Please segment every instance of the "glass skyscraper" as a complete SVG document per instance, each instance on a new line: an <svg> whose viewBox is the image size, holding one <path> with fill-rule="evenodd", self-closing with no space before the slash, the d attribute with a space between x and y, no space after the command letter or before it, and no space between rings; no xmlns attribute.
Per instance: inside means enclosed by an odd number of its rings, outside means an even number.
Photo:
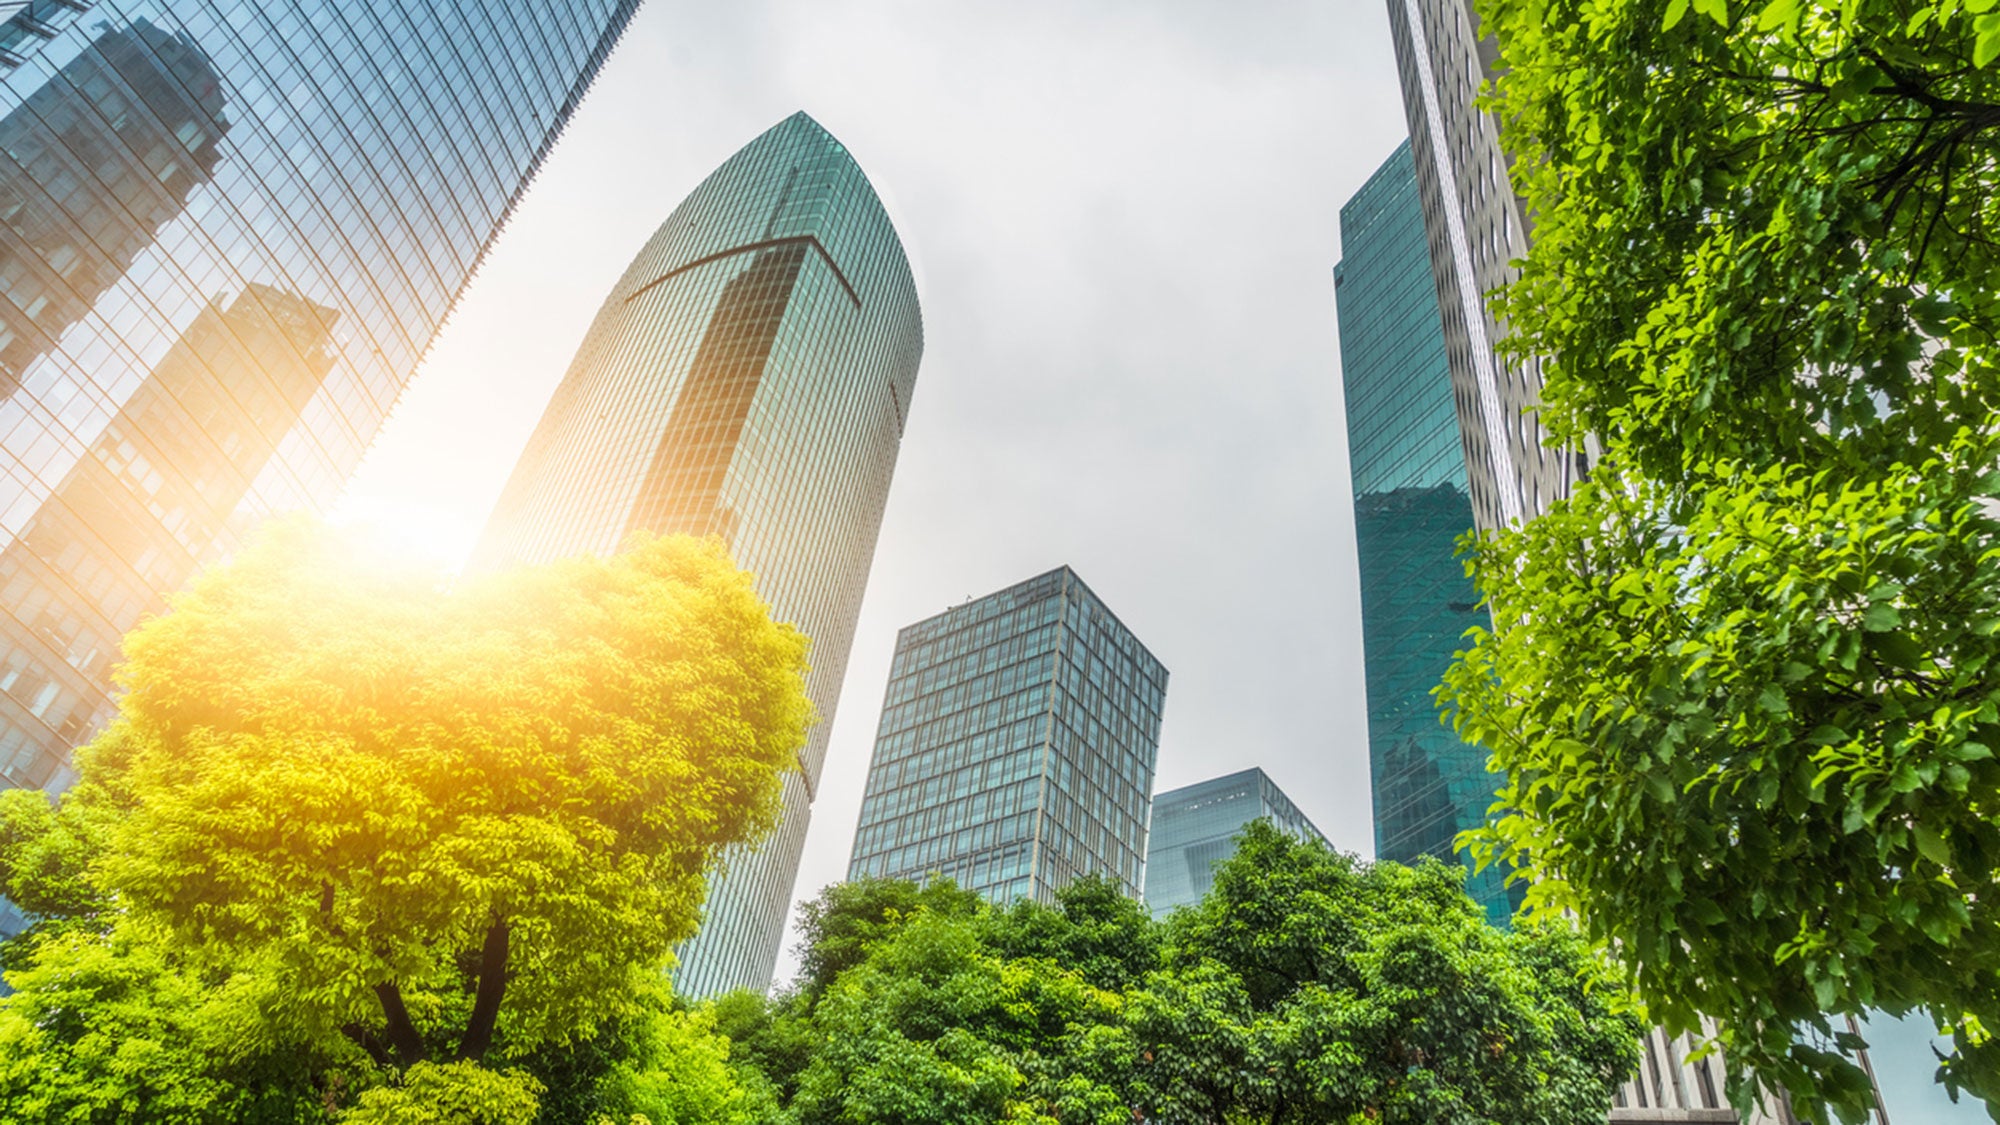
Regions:
<svg viewBox="0 0 2000 1125"><path fill-rule="evenodd" d="M1142 885L1148 813L1168 672L1069 568L1063 567L904 628L898 635L848 877L947 877L1000 903L1023 897L1051 903L1055 891L1083 874L1110 875L1136 898Z"/></svg>
<svg viewBox="0 0 2000 1125"><path fill-rule="evenodd" d="M1339 211L1343 256L1335 275L1360 577L1377 857L1407 864L1426 854L1452 861L1456 833L1481 823L1496 787L1482 748L1464 743L1442 723L1433 692L1467 629L1481 622L1476 591L1456 554L1456 540L1475 526L1466 466L1410 146L1400 146ZM1501 870L1470 875L1469 889L1497 921L1511 916L1512 904Z"/></svg>
<svg viewBox="0 0 2000 1125"><path fill-rule="evenodd" d="M917 294L905 252L876 193L846 148L801 112L762 134L717 169L665 220L608 296L516 467L475 555L475 567L613 551L635 530L721 535L781 620L794 622L813 640L808 692L821 717L785 786L782 819L773 837L758 848L733 850L720 877L712 879L705 922L682 952L675 987L685 995L705 996L740 987L765 989L773 973L854 629L921 357L923 338Z"/></svg>
<svg viewBox="0 0 2000 1125"><path fill-rule="evenodd" d="M1278 830L1300 839L1328 843L1318 829L1260 768L1252 768L1168 791L1153 798L1144 890L1147 907L1157 916L1200 901L1213 886L1215 868L1234 854L1241 834L1254 820L1267 819Z"/></svg>
<svg viewBox="0 0 2000 1125"><path fill-rule="evenodd" d="M369 444L501 223L630 16L637 0L551 0L533 5L459 0L35 0L0 6L0 592L0 784L65 789L70 748L92 736L113 711L109 674L122 636L204 563L229 552L261 513L329 504Z"/></svg>

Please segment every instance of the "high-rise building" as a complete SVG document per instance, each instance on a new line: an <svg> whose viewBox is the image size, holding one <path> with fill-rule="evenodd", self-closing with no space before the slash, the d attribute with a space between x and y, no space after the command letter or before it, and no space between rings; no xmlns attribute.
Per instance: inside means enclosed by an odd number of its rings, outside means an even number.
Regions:
<svg viewBox="0 0 2000 1125"><path fill-rule="evenodd" d="M1051 903L1055 891L1081 875L1109 875L1136 897L1143 885L1147 821L1168 671L1066 566L906 627L899 631L848 875L923 879L935 872L1002 904L1022 896Z"/></svg>
<svg viewBox="0 0 2000 1125"><path fill-rule="evenodd" d="M1477 592L1456 553L1456 541L1475 526L1446 345L1430 269L1415 167L1405 142L1339 211L1343 256L1335 273L1361 595L1376 857L1409 864L1428 854L1452 863L1456 834L1481 823L1496 787L1482 748L1464 743L1442 722L1433 694L1468 628L1481 622ZM1469 890L1498 922L1514 909L1500 869L1468 874Z"/></svg>
<svg viewBox="0 0 2000 1125"><path fill-rule="evenodd" d="M1158 794L1153 798L1144 887L1145 902L1155 916L1201 901L1213 886L1215 868L1234 854L1242 833L1254 820L1267 819L1275 828L1299 839L1327 843L1320 831L1261 769L1255 767Z"/></svg>
<svg viewBox="0 0 2000 1125"><path fill-rule="evenodd" d="M0 6L0 589L0 784L65 789L70 748L92 735L113 708L109 672L120 636L203 563L227 554L259 513L329 504L369 444L486 248L631 14L638 0L557 0L532 6L461 0L32 0Z"/></svg>
<svg viewBox="0 0 2000 1125"><path fill-rule="evenodd" d="M675 987L689 996L770 985L849 650L923 347L920 310L909 262L880 200L845 147L801 112L761 135L719 167L669 216L611 291L517 465L475 555L475 567L613 551L635 530L721 535L781 620L794 622L813 640L808 692L821 717L785 786L780 826L759 849L734 849L712 885L703 928L681 952Z"/></svg>
<svg viewBox="0 0 2000 1125"><path fill-rule="evenodd" d="M1565 495L1587 469L1585 453L1548 447L1534 410L1539 401L1540 375L1534 363L1497 354L1495 347L1506 331L1487 303L1487 295L1516 276L1512 261L1526 255L1530 237L1529 217L1510 183L1495 119L1475 103L1480 84L1492 77L1496 51L1492 41L1481 39L1472 0L1387 0L1428 245L1428 257L1443 329L1474 513L1481 528L1496 528L1540 514L1550 502Z"/></svg>

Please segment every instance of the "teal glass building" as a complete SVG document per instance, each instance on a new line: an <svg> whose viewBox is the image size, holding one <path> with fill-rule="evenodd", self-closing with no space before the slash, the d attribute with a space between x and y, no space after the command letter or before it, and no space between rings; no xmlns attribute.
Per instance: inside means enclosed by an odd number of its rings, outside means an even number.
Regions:
<svg viewBox="0 0 2000 1125"><path fill-rule="evenodd" d="M62 790L73 780L68 751L100 729L114 709L109 675L121 637L203 564L228 553L264 512L329 505L369 445L497 230L631 15L637 0L557 0L531 5L452 0L32 0L0 6L0 784Z"/></svg>
<svg viewBox="0 0 2000 1125"><path fill-rule="evenodd" d="M1046 903L1071 880L1090 873L1112 877L1136 898L1143 883L1149 808L1167 679L1167 670L1067 566L905 627L898 636L849 869L849 878L946 876L1000 904L1024 897Z"/></svg>
<svg viewBox="0 0 2000 1125"><path fill-rule="evenodd" d="M1455 834L1481 822L1495 788L1482 748L1464 743L1442 722L1433 694L1466 629L1481 622L1476 590L1456 555L1456 540L1475 526L1461 433L1410 148L1406 141L1339 211L1343 258L1335 272L1360 580L1377 858L1407 863L1427 854L1451 861ZM1468 889L1498 922L1511 916L1513 904L1501 871L1470 874Z"/></svg>
<svg viewBox="0 0 2000 1125"><path fill-rule="evenodd" d="M1323 835L1261 768L1255 767L1157 794L1153 798L1143 898L1156 917L1200 901L1213 886L1215 868L1233 856L1242 833L1254 820L1265 819L1280 831L1301 839L1327 844Z"/></svg>
<svg viewBox="0 0 2000 1125"><path fill-rule="evenodd" d="M772 127L721 165L664 221L608 296L511 476L474 557L475 568L614 551L634 531L720 535L781 620L796 623L813 641L808 689L820 719L785 786L780 824L762 847L734 850L711 885L704 926L681 952L675 988L697 998L737 988L767 989L773 974L850 647L924 344L917 293L905 251L876 193L845 146L801 112Z"/></svg>

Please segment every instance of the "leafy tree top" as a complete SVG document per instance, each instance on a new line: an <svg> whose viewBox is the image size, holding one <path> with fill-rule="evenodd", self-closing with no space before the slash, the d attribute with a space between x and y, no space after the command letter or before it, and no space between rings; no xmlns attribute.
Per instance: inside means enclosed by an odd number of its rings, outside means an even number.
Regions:
<svg viewBox="0 0 2000 1125"><path fill-rule="evenodd" d="M2000 16L1992 0L1769 0L1484 0L1480 26L1500 47L1494 106L1534 223L1534 247L1500 303L1518 360L1540 367L1543 418L1564 441L1602 447L1590 481L1544 517L1479 543L1473 560L1494 622L1448 679L1444 698L1504 776L1491 825L1470 840L1481 857L1509 862L1529 880L1532 911L1575 914L1623 963L1652 1013L1678 1030L1719 1019L1739 1105L1763 1089L1788 1091L1801 1114L1859 1119L1871 1100L1843 1016L1923 1010L1958 1034L1946 1079L1985 1098L2000 1094L2000 1050L1983 1032L2000 1018L1995 745L2000 745L2000 528L1991 515L2000 486L2000 281L1995 243Z"/></svg>
<svg viewBox="0 0 2000 1125"><path fill-rule="evenodd" d="M477 1059L498 1029L519 1047L581 1034L628 1008L636 974L655 972L698 922L705 868L721 846L757 836L772 820L781 772L792 767L812 714L803 690L806 639L771 620L768 609L716 541L638 538L621 554L473 577L448 588L430 575L368 564L348 541L313 524L279 524L230 565L209 572L128 640L120 719L79 757L84 780L71 802L115 812L93 876L131 911L156 920L209 964L263 964L287 983L290 1032L309 1039L341 1028L379 1056L409 1063L441 1049Z"/></svg>

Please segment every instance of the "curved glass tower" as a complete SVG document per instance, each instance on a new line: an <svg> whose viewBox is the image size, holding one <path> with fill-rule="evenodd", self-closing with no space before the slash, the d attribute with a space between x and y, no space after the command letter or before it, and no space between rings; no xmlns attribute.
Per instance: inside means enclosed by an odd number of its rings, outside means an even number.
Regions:
<svg viewBox="0 0 2000 1125"><path fill-rule="evenodd" d="M922 327L916 289L904 250L879 199L845 147L802 112L778 124L730 158L677 207L638 255L604 303L509 481L474 558L475 567L545 561L577 553L614 551L633 530L721 535L782 619L796 623L814 641L808 689L821 718L785 786L782 823L761 848L736 850L712 886L704 927L682 952L676 985L686 996L768 986L776 963L808 820L922 350Z"/></svg>
<svg viewBox="0 0 2000 1125"><path fill-rule="evenodd" d="M260 513L329 504L363 454L486 248L631 14L638 0L549 0L531 5L452 0L33 0L0 5L0 784L61 790L69 783L68 750L102 726L112 708L109 674L121 636L204 563L228 552Z"/></svg>

